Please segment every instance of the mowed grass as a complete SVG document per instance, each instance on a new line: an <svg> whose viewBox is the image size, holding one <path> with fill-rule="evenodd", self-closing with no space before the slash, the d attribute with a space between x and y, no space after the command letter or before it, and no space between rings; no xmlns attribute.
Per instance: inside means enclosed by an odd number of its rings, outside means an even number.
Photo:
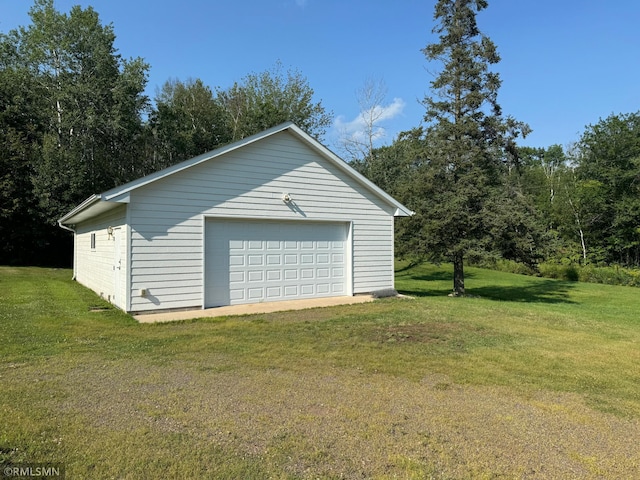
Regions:
<svg viewBox="0 0 640 480"><path fill-rule="evenodd" d="M635 478L640 465L640 289L556 281L469 268L466 275L469 298L450 298L451 271L447 266L400 264L397 269L396 288L414 299L385 299L367 304L249 316L207 319L155 325L141 324L99 300L94 294L71 280L70 270L0 267L0 460L6 463L37 462L63 463L70 478Z"/></svg>

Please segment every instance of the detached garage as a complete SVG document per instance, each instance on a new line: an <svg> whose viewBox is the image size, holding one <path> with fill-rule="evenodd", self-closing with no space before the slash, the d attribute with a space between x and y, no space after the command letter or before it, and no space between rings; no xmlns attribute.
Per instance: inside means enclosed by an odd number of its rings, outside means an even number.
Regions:
<svg viewBox="0 0 640 480"><path fill-rule="evenodd" d="M287 123L89 198L58 221L60 226L74 233L74 278L126 312L136 313L321 297L353 295L394 288L394 217L412 215L410 211L354 170L349 165L293 124Z"/></svg>

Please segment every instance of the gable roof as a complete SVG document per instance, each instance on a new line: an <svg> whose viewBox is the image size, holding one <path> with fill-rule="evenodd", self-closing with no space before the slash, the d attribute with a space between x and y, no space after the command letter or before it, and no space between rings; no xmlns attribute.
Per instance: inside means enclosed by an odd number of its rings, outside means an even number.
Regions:
<svg viewBox="0 0 640 480"><path fill-rule="evenodd" d="M184 161L164 169L99 194L94 194L57 221L60 226L71 225L81 222L129 201L129 195L131 191L225 154L261 140L281 132L287 131L306 144L343 172L354 179L361 185L372 192L386 203L396 208L394 216L410 216L415 213L407 208L351 167L343 160L297 126L291 122L287 122L257 134Z"/></svg>

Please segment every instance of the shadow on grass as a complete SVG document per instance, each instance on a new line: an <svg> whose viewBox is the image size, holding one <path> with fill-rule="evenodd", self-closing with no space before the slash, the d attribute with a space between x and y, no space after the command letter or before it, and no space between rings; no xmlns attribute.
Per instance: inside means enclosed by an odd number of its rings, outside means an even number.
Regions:
<svg viewBox="0 0 640 480"><path fill-rule="evenodd" d="M453 278L453 273L451 272L438 270L427 274L413 275L409 273L405 274L400 274L400 272L406 271L410 270L408 268L404 268L396 270L396 275L400 278L413 281L440 281L451 282ZM465 272L465 280L476 278L476 275L473 273Z"/></svg>
<svg viewBox="0 0 640 480"><path fill-rule="evenodd" d="M569 299L569 293L574 287L573 282L553 280L542 280L523 285L495 285L471 288L467 287L466 291L467 295L497 301L541 303L577 303ZM419 297L426 297L445 296L451 294L451 289L431 288L425 283L425 289L411 290L399 289L400 293L407 295ZM450 279L450 274L437 272L433 275L429 275L411 278L412 280L423 281L437 281Z"/></svg>
<svg viewBox="0 0 640 480"><path fill-rule="evenodd" d="M574 283L570 282L553 280L542 280L527 285L513 286L488 286L469 289L469 294L488 299L500 301L525 302L558 303L577 303L569 299L569 293L574 287Z"/></svg>

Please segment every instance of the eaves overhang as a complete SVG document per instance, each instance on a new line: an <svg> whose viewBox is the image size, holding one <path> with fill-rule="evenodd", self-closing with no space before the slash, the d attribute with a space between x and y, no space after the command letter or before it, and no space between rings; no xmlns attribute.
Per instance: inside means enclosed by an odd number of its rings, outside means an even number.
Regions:
<svg viewBox="0 0 640 480"><path fill-rule="evenodd" d="M105 199L103 194L95 194L88 198L68 213L58 220L58 224L62 227L67 227L76 225L119 206L122 203L126 203L128 199L119 199L118 201L106 200Z"/></svg>

